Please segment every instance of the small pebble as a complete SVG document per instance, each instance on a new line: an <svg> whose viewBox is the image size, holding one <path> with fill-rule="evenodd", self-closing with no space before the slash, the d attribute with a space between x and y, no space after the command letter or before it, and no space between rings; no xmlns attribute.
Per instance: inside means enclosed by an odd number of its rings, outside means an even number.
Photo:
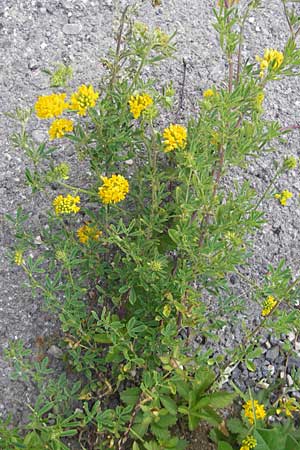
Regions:
<svg viewBox="0 0 300 450"><path fill-rule="evenodd" d="M62 357L63 353L61 349L54 345L52 345L48 350L48 354L49 354L54 357L54 358L59 359Z"/></svg>
<svg viewBox="0 0 300 450"><path fill-rule="evenodd" d="M63 30L62 30L65 34L70 35L74 35L78 34L82 31L82 27L81 23L78 22L76 23L65 24L63 27Z"/></svg>
<svg viewBox="0 0 300 450"><path fill-rule="evenodd" d="M293 386L294 383L292 378L291 375L288 374L287 377L287 382L289 387Z"/></svg>

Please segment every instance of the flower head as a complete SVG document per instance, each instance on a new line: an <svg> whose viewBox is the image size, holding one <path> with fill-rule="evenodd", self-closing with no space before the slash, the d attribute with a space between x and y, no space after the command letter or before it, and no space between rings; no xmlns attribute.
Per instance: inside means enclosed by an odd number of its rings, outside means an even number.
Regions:
<svg viewBox="0 0 300 450"><path fill-rule="evenodd" d="M73 122L72 120L61 118L63 119L57 119L53 121L48 131L51 140L58 138L62 138L66 132L72 132L74 127Z"/></svg>
<svg viewBox="0 0 300 450"><path fill-rule="evenodd" d="M73 110L77 111L78 115L85 116L88 108L96 106L96 101L99 97L99 93L94 91L92 86L81 85L76 92L71 95L71 101L69 106Z"/></svg>
<svg viewBox="0 0 300 450"><path fill-rule="evenodd" d="M211 97L215 95L214 91L212 89L208 89L203 92L203 97L206 98L207 98Z"/></svg>
<svg viewBox="0 0 300 450"><path fill-rule="evenodd" d="M47 119L60 116L64 110L68 108L68 104L64 102L67 94L63 93L61 94L52 94L45 96L40 96L35 104L35 109L37 117L41 119Z"/></svg>
<svg viewBox="0 0 300 450"><path fill-rule="evenodd" d="M169 152L178 148L185 148L186 144L187 136L187 129L184 127L180 125L176 124L175 125L171 124L168 128L165 129L163 133L164 141L163 140L164 146L164 150L165 152Z"/></svg>
<svg viewBox="0 0 300 450"><path fill-rule="evenodd" d="M286 190L284 190L280 193L276 193L274 196L275 198L279 200L279 201L282 206L286 206L287 202L287 200L293 197L293 195L290 191Z"/></svg>
<svg viewBox="0 0 300 450"><path fill-rule="evenodd" d="M293 417L292 413L300 410L299 405L294 397L290 397L288 398L281 398L279 401L279 405L276 411L277 414L284 413L288 417Z"/></svg>
<svg viewBox="0 0 300 450"><path fill-rule="evenodd" d="M98 194L104 204L117 203L125 199L126 195L129 191L129 185L127 180L121 175L117 175L113 174L110 178L106 177L101 177L103 184L100 188L99 186Z"/></svg>
<svg viewBox="0 0 300 450"><path fill-rule="evenodd" d="M286 170L292 170L296 168L297 166L297 160L294 156L290 156L285 158L283 164L283 168Z"/></svg>
<svg viewBox="0 0 300 450"><path fill-rule="evenodd" d="M264 419L266 415L265 409L263 404L259 404L257 400L253 400L249 399L243 406L245 414L245 417L247 417L251 425L254 424L255 418L258 420L260 419Z"/></svg>
<svg viewBox="0 0 300 450"><path fill-rule="evenodd" d="M147 109L149 106L153 104L153 99L147 94L146 93L139 95L131 96L129 102L130 111L135 119L138 119L143 111Z"/></svg>
<svg viewBox="0 0 300 450"><path fill-rule="evenodd" d="M98 241L102 234L102 231L98 230L96 226L91 226L87 224L85 224L77 230L77 235L80 242L84 244L88 243L89 240L93 240Z"/></svg>
<svg viewBox="0 0 300 450"><path fill-rule="evenodd" d="M262 307L262 311L261 313L263 317L265 317L269 315L278 303L273 296L268 296L266 300L263 303Z"/></svg>
<svg viewBox="0 0 300 450"><path fill-rule="evenodd" d="M17 250L15 253L14 258L15 264L19 266L20 266L24 263L23 252L21 250Z"/></svg>
<svg viewBox="0 0 300 450"><path fill-rule="evenodd" d="M68 164L66 163L62 163L53 168L54 175L56 178L66 180L69 178L69 174L70 168Z"/></svg>
<svg viewBox="0 0 300 450"><path fill-rule="evenodd" d="M263 57L258 56L257 54L256 59L260 64L260 78L264 77L265 73L266 70L270 68L272 70L276 70L282 65L284 58L284 57L283 53L274 49L266 49Z"/></svg>
<svg viewBox="0 0 300 450"><path fill-rule="evenodd" d="M240 450L250 450L256 447L257 443L256 439L252 436L247 436L242 442L242 448L241 446Z"/></svg>
<svg viewBox="0 0 300 450"><path fill-rule="evenodd" d="M56 215L58 215L76 213L80 210L80 207L76 205L81 202L80 201L80 197L78 196L73 197L73 196L69 194L65 197L61 195L57 196L53 201L53 205L55 210Z"/></svg>

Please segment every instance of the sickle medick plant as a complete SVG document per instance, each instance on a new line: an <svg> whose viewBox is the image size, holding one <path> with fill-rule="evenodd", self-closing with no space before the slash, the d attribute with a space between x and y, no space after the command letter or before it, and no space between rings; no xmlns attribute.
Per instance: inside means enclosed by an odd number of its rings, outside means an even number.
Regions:
<svg viewBox="0 0 300 450"><path fill-rule="evenodd" d="M276 268L270 267L266 278L259 284L245 278L240 268L247 263L252 238L265 220L259 208L263 201L274 201L274 184L281 174L296 167L295 159L287 158L279 166L265 192L259 197L249 182L233 183L230 190L224 188L222 180L232 167L245 167L251 158L259 157L284 135L294 129L282 129L280 123L268 121L263 116L264 89L266 84L283 76L297 76L299 71L300 54L292 34L283 51L275 49L262 50L262 55L243 64L241 54L244 24L250 12L261 2L254 0L241 9L238 1L220 0L214 12L221 46L228 60L228 72L225 84L208 88L199 99L199 113L188 120L178 121L172 107L173 86L159 87L142 75L145 68L174 55L174 36L134 20L134 8L124 8L116 38L116 48L103 63L108 71L96 88L82 84L75 93L55 92L38 98L34 107L36 118L47 121L50 143L35 144L25 130L31 114L19 111L13 117L21 123L21 131L13 135L13 143L24 150L30 162L25 176L33 191L43 195L48 206L46 226L41 229L38 244L30 228L28 218L19 208L16 217L7 216L16 230L17 243L12 258L26 273L33 290L42 294L48 307L60 319L62 334L62 364L77 381L75 390L67 377L59 377L56 394L44 368L35 367L42 372L41 392L31 413L23 446L31 448L67 449L67 437L76 436L82 449L153 450L186 448L187 443L179 429L194 431L202 420L220 429L223 419L217 410L228 406L237 395L223 388L235 367L243 361L250 370L255 370L254 359L260 354L259 337L264 328L278 334L300 325L300 317L295 305L299 292L298 281L282 263ZM232 321L241 304L227 284L227 277L232 271L249 284L253 300L261 306L261 320L256 327L245 332L243 343L214 357L214 347L194 349L190 343L199 334L209 340L228 321ZM81 186L65 161L58 164L51 158L54 152L60 153L60 139L68 140L73 144L84 171L88 165L92 174ZM251 427L256 419L264 419L264 406L252 398L245 400L245 414L250 426L237 435L243 450L255 448L257 440ZM8 351L7 356L13 355L13 362L26 369L30 377L28 354L21 355L22 364L18 363L15 352ZM6 445L17 449L18 438L13 433L5 435ZM284 190L277 198L283 205L290 196ZM164 109L175 116L168 124L164 119ZM225 305L224 296L232 297L232 305ZM32 248L40 257L30 256ZM57 191L54 197L51 185Z"/></svg>

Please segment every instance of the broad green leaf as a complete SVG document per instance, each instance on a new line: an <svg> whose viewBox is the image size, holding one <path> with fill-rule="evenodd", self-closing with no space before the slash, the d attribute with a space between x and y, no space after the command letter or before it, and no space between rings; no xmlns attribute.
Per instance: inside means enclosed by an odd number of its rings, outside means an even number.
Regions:
<svg viewBox="0 0 300 450"><path fill-rule="evenodd" d="M289 435L288 434L286 441L286 446L285 450L300 450L300 442L296 440L293 436Z"/></svg>
<svg viewBox="0 0 300 450"><path fill-rule="evenodd" d="M160 400L162 404L168 411L171 415L176 415L177 411L177 406L175 401L169 397L165 396L161 396L160 399Z"/></svg>
<svg viewBox="0 0 300 450"><path fill-rule="evenodd" d="M247 429L244 425L240 419L235 418L231 418L226 421L226 425L230 432L234 434L237 434L244 433Z"/></svg>
<svg viewBox="0 0 300 450"><path fill-rule="evenodd" d="M93 340L97 343L104 344L111 344L112 342L111 338L106 334L104 333L99 333L92 336Z"/></svg>
<svg viewBox="0 0 300 450"><path fill-rule="evenodd" d="M222 408L226 407L231 404L234 399L237 395L234 393L229 393L224 391L220 392L217 392L213 393L208 396L209 400L209 405L214 408Z"/></svg>
<svg viewBox="0 0 300 450"><path fill-rule="evenodd" d="M219 441L218 444L218 450L233 450L232 446L228 443L224 441Z"/></svg>
<svg viewBox="0 0 300 450"><path fill-rule="evenodd" d="M127 388L125 391L121 392L120 397L123 402L128 405L133 406L136 404L139 398L140 394L140 388L136 387L131 387L133 388Z"/></svg>

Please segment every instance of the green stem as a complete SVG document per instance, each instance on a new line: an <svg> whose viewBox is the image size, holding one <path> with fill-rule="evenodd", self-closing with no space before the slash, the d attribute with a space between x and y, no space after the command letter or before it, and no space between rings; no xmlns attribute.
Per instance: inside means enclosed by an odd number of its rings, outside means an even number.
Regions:
<svg viewBox="0 0 300 450"><path fill-rule="evenodd" d="M270 191L276 181L281 174L283 170L281 166L276 172L269 185L254 207L253 209L256 210L260 205L266 197Z"/></svg>
<svg viewBox="0 0 300 450"><path fill-rule="evenodd" d="M97 193L93 191L88 190L74 186L68 184L60 181L57 181L58 184L68 189L75 190L73 191L85 193L94 197L97 197Z"/></svg>

